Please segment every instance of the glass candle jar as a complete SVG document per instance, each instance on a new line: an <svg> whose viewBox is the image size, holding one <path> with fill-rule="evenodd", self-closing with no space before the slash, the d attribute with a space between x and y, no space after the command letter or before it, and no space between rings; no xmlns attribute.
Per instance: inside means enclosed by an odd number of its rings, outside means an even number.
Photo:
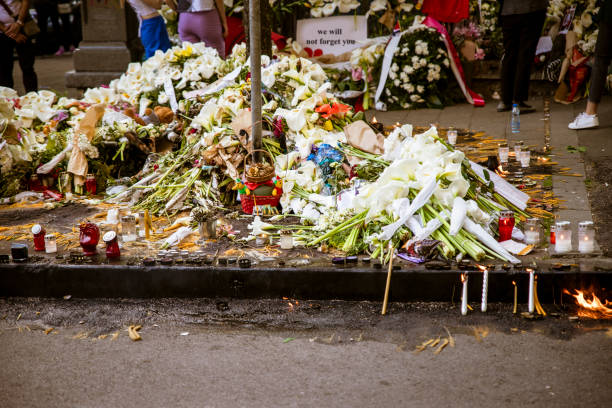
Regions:
<svg viewBox="0 0 612 408"><path fill-rule="evenodd" d="M42 186L42 184L37 174L33 174L30 176L29 185L29 190L33 191L37 191L41 190Z"/></svg>
<svg viewBox="0 0 612 408"><path fill-rule="evenodd" d="M44 236L45 246L46 253L56 253L57 251L57 245L56 238L54 234L48 234Z"/></svg>
<svg viewBox="0 0 612 408"><path fill-rule="evenodd" d="M556 225L551 225L550 230L550 243L551 245L555 245L556 241Z"/></svg>
<svg viewBox="0 0 612 408"><path fill-rule="evenodd" d="M72 193L72 176L70 173L66 172L62 172L59 174L58 183L58 188L60 192L64 194L68 193Z"/></svg>
<svg viewBox="0 0 612 408"><path fill-rule="evenodd" d="M76 184L75 182L74 187L74 194L77 195L81 195L85 194L85 184Z"/></svg>
<svg viewBox="0 0 612 408"><path fill-rule="evenodd" d="M580 253L592 253L595 249L595 232L592 221L584 221L579 223L578 230L578 249Z"/></svg>
<svg viewBox="0 0 612 408"><path fill-rule="evenodd" d="M515 160L516 159L518 162L520 153L523 149L523 141L517 141L514 145Z"/></svg>
<svg viewBox="0 0 612 408"><path fill-rule="evenodd" d="M120 250L118 242L117 235L115 231L110 231L103 235L103 240L106 244L106 257L109 259L115 259L120 257Z"/></svg>
<svg viewBox="0 0 612 408"><path fill-rule="evenodd" d="M97 225L93 223L85 223L80 225L80 234L79 241L81 246L83 250L84 255L88 256L92 256L96 254L96 250L98 242L100 237L100 233L99 229Z"/></svg>
<svg viewBox="0 0 612 408"><path fill-rule="evenodd" d="M132 215L127 215L122 217L121 218L121 224L122 238L123 242L128 242L135 241L137 237L136 234L136 218Z"/></svg>
<svg viewBox="0 0 612 408"><path fill-rule="evenodd" d="M498 223L499 237L499 242L510 240L512 237L512 233L515 223L514 211L506 210L508 211L501 211L500 214Z"/></svg>
<svg viewBox="0 0 612 408"><path fill-rule="evenodd" d="M288 230L281 230L280 233L280 248L288 250L293 248L294 243L293 240L293 235L292 231Z"/></svg>
<svg viewBox="0 0 612 408"><path fill-rule="evenodd" d="M519 154L519 160L523 168L529 167L530 163L530 151L528 150L521 150Z"/></svg>
<svg viewBox="0 0 612 408"><path fill-rule="evenodd" d="M36 224L31 229L33 236L34 247L35 251L45 251L45 231L40 224Z"/></svg>
<svg viewBox="0 0 612 408"><path fill-rule="evenodd" d="M539 220L536 218L531 218L526 220L524 233L525 237L525 243L529 244L536 245L540 242L540 231Z"/></svg>
<svg viewBox="0 0 612 408"><path fill-rule="evenodd" d="M86 190L88 194L95 195L97 190L97 184L96 179L94 174L87 174L86 177Z"/></svg>
<svg viewBox="0 0 612 408"><path fill-rule="evenodd" d="M455 145L457 141L458 133L453 127L449 127L448 131L447 132L448 143L454 146Z"/></svg>
<svg viewBox="0 0 612 408"><path fill-rule="evenodd" d="M570 221L561 221L556 223L555 236L555 251L558 253L564 253L572 251L572 245L571 238L572 232L570 228Z"/></svg>
<svg viewBox="0 0 612 408"><path fill-rule="evenodd" d="M145 238L146 234L146 229L145 224L146 222L145 217L145 213L144 211L140 211L139 213L138 211L138 221L137 219L138 227L137 225L138 232L138 236L141 238Z"/></svg>
<svg viewBox="0 0 612 408"><path fill-rule="evenodd" d="M503 143L499 145L498 149L498 153L499 159L501 163L507 163L508 161L509 151L509 147L507 143Z"/></svg>
<svg viewBox="0 0 612 408"><path fill-rule="evenodd" d="M263 246L267 245L269 241L268 236L267 234L262 233L256 237L256 246Z"/></svg>

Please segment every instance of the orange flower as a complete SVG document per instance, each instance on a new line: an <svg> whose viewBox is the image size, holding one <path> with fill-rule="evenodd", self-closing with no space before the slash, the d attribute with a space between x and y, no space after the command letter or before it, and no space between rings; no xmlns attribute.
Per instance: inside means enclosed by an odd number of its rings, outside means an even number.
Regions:
<svg viewBox="0 0 612 408"><path fill-rule="evenodd" d="M341 116L345 113L351 110L351 106L340 103L336 103L332 104L326 104L318 106L315 110L315 112L320 113L323 118L328 119L334 115Z"/></svg>

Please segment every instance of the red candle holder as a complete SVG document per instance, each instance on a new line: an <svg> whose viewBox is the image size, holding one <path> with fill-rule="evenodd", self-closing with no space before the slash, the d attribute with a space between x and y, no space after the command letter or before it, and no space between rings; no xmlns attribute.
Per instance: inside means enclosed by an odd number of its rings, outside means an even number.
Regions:
<svg viewBox="0 0 612 408"><path fill-rule="evenodd" d="M499 237L499 242L510 240L512 237L512 232L514 228L515 224L515 220L513 211L501 211L500 214L498 223Z"/></svg>
<svg viewBox="0 0 612 408"><path fill-rule="evenodd" d="M97 190L97 184L95 176L92 174L87 174L86 179L85 187L88 194L95 195Z"/></svg>
<svg viewBox="0 0 612 408"><path fill-rule="evenodd" d="M37 224L33 226L31 230L33 235L34 247L35 251L45 251L45 235L46 231L44 230L40 224Z"/></svg>
<svg viewBox="0 0 612 408"><path fill-rule="evenodd" d="M120 250L117 238L117 235L115 231L109 231L103 235L103 240L106 244L106 257L109 259L115 259L120 257Z"/></svg>
<svg viewBox="0 0 612 408"><path fill-rule="evenodd" d="M550 243L551 245L555 245L556 243L556 226L554 225L553 224L550 228Z"/></svg>
<svg viewBox="0 0 612 408"><path fill-rule="evenodd" d="M96 248L99 241L100 236L100 232L98 226L93 223L86 223L80 225L80 234L79 241L81 246L83 250L84 255L88 256L92 256L96 254Z"/></svg>

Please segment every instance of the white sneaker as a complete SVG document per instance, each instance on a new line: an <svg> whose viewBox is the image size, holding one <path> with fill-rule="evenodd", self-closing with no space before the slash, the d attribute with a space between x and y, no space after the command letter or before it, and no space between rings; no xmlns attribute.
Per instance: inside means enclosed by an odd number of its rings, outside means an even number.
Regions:
<svg viewBox="0 0 612 408"><path fill-rule="evenodd" d="M589 115L583 112L578 115L574 121L568 124L568 128L574 130L587 129L597 127L599 126L598 115Z"/></svg>

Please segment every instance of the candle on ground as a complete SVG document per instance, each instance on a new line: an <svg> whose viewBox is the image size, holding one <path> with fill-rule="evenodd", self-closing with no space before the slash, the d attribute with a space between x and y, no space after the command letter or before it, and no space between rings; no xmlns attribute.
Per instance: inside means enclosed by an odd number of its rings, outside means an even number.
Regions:
<svg viewBox="0 0 612 408"><path fill-rule="evenodd" d="M481 312L486 312L487 310L488 285L488 271L485 267L483 270L483 282L482 291L481 308Z"/></svg>
<svg viewBox="0 0 612 408"><path fill-rule="evenodd" d="M517 285L515 281L511 281L514 286L514 297L513 310L513 314L516 314L517 312L517 306L518 290Z"/></svg>
<svg viewBox="0 0 612 408"><path fill-rule="evenodd" d="M529 282L528 303L528 312L533 314L534 310L534 287L535 271L532 269L526 269L529 273Z"/></svg>
<svg viewBox="0 0 612 408"><path fill-rule="evenodd" d="M462 291L461 313L463 316L467 315L467 298L468 294L467 290L468 286L468 277L467 273L463 273L461 276L461 280L463 284Z"/></svg>

